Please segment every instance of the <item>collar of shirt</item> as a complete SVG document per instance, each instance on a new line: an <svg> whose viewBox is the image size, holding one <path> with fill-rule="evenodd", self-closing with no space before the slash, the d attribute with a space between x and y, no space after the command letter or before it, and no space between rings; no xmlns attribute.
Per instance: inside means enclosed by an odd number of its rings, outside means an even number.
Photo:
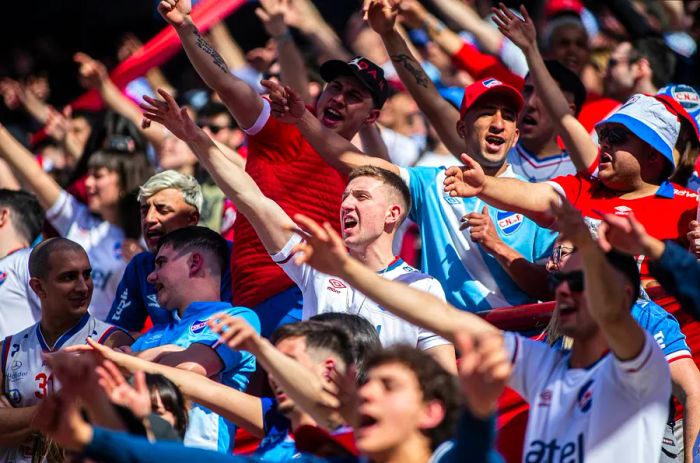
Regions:
<svg viewBox="0 0 700 463"><path fill-rule="evenodd" d="M219 301L204 301L202 302L193 302L184 310L182 319L179 316L177 310L173 310L173 317L176 323L182 320L190 318L204 312L208 312L210 313L214 310L224 310L231 307L230 303Z"/></svg>

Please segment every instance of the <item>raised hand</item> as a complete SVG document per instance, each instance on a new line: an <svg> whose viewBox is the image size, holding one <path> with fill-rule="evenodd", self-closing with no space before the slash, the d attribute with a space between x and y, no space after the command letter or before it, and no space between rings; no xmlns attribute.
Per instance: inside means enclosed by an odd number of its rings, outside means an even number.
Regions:
<svg viewBox="0 0 700 463"><path fill-rule="evenodd" d="M244 319L240 317L235 317L224 313L220 313L211 318L208 322L210 329L220 335L218 343L225 344L230 348L236 350L245 350L257 356L262 339L256 330Z"/></svg>
<svg viewBox="0 0 700 463"><path fill-rule="evenodd" d="M348 259L347 251L342 239L329 223L325 222L321 227L315 221L301 214L295 214L294 219L306 232L298 228L289 228L293 232L299 234L305 241L296 245L292 252L296 254L295 261L296 265L306 264L323 273L337 276L341 273L343 265Z"/></svg>
<svg viewBox="0 0 700 463"><path fill-rule="evenodd" d="M49 106L47 112L47 119L44 127L45 131L50 137L59 142L63 142L68 135L70 129L72 109L67 105L61 113L54 108Z"/></svg>
<svg viewBox="0 0 700 463"><path fill-rule="evenodd" d="M398 6L401 16L402 21L411 28L422 28L424 25L426 20L429 16L428 12L420 2L416 0L402 0Z"/></svg>
<svg viewBox="0 0 700 463"><path fill-rule="evenodd" d="M96 368L96 372L99 378L98 382L113 403L127 408L138 418L142 419L152 412L152 406L149 392L145 377L145 373L141 371L134 374L134 387L129 384L117 366L109 360L105 360L102 364Z"/></svg>
<svg viewBox="0 0 700 463"><path fill-rule="evenodd" d="M632 255L643 255L648 253L648 243L654 239L650 237L641 223L637 221L633 213L623 216L619 216L609 213L600 213L603 220L598 229L598 242L605 252L613 249Z"/></svg>
<svg viewBox="0 0 700 463"><path fill-rule="evenodd" d="M457 333L456 340L456 346L462 355L459 367L459 379L464 399L472 414L479 418L486 419L495 411L498 398L502 393L513 369L504 344L503 336L498 333L487 333L475 338L465 333Z"/></svg>
<svg viewBox="0 0 700 463"><path fill-rule="evenodd" d="M381 35L387 34L393 31L396 23L397 16L399 11L398 6L399 1L393 0L372 0L363 7L366 12L365 16L368 23L374 31Z"/></svg>
<svg viewBox="0 0 700 463"><path fill-rule="evenodd" d="M469 228L470 236L472 241L478 243L488 252L494 252L497 246L503 242L496 230L493 222L488 212L488 206L484 206L481 213L473 212L465 215L462 219L462 224L460 230Z"/></svg>
<svg viewBox="0 0 700 463"><path fill-rule="evenodd" d="M333 395L336 399L338 404L338 411L347 424L356 427L359 425L357 411L359 401L357 394L357 369L355 364L350 364L343 373L334 368L331 372L330 379L334 386L334 390L326 389L326 392Z"/></svg>
<svg viewBox="0 0 700 463"><path fill-rule="evenodd" d="M288 26L291 13L291 9L290 0L260 0L261 7L255 9L255 13L261 21L266 31L270 37L275 38L284 35L289 32Z"/></svg>
<svg viewBox="0 0 700 463"><path fill-rule="evenodd" d="M292 124L297 122L306 112L306 108L303 100L296 91L289 86L284 86L276 82L268 80L263 80L260 84L268 89L271 107L271 111L273 116L282 122Z"/></svg>
<svg viewBox="0 0 700 463"><path fill-rule="evenodd" d="M447 169L445 173L444 187L444 191L453 197L470 197L477 196L483 189L486 179L483 169L479 164L466 154L462 154L461 158L464 163L464 166L454 166Z"/></svg>
<svg viewBox="0 0 700 463"><path fill-rule="evenodd" d="M105 66L100 62L92 58L88 55L84 53L78 52L73 57L74 61L79 64L79 80L82 86L86 88L97 88L104 80L108 78L108 74Z"/></svg>
<svg viewBox="0 0 700 463"><path fill-rule="evenodd" d="M560 238L570 241L578 248L582 248L592 243L595 244L589 228L579 211L563 196L559 196L558 201L553 201L550 205L550 212L556 219L553 228L560 233Z"/></svg>
<svg viewBox="0 0 700 463"><path fill-rule="evenodd" d="M173 97L166 91L162 89L156 90L164 100L157 100L146 95L142 96L145 102L139 105L144 112L144 116L147 121L153 121L163 125L177 137L182 140L186 141L196 136L201 129L190 118L186 108L180 108Z"/></svg>
<svg viewBox="0 0 700 463"><path fill-rule="evenodd" d="M523 19L519 18L508 9L503 3L499 3L499 8L492 8L492 12L494 13L493 20L501 33L513 42L513 43L524 51L526 51L537 47L536 38L536 30L534 24L525 7L521 4L520 9Z"/></svg>
<svg viewBox="0 0 700 463"><path fill-rule="evenodd" d="M191 0L162 0L158 6L158 10L162 17L170 24L176 27L183 25L187 22L192 8L191 5Z"/></svg>

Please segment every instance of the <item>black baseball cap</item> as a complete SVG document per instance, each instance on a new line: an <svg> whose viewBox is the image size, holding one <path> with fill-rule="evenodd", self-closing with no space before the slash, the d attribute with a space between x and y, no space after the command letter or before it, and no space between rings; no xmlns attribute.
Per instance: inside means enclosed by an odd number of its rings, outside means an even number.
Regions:
<svg viewBox="0 0 700 463"><path fill-rule="evenodd" d="M371 94L376 108L380 110L388 97L389 86L384 76L384 72L382 68L373 62L366 58L361 56L357 56L348 62L337 60L330 60L323 63L320 68L321 77L328 83L341 75L352 76L356 77Z"/></svg>

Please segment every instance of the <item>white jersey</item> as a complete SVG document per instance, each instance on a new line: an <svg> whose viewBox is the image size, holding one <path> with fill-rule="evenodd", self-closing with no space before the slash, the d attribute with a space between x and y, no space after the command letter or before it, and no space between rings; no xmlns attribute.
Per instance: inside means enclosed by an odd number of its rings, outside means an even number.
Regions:
<svg viewBox="0 0 700 463"><path fill-rule="evenodd" d="M566 461L572 463L593 462L641 462L657 463L660 457L662 440L667 419L671 387L669 368L662 352L650 334L645 332L645 344L639 355L630 361L620 361L611 352L586 369L569 367L570 353L512 333L505 333L505 343L513 360L513 372L508 385L521 394L530 405L523 455L523 462L537 463Z"/></svg>
<svg viewBox="0 0 700 463"><path fill-rule="evenodd" d="M0 340L12 334L18 332L30 326L41 318L40 303L36 294L29 286L29 272L28 265L31 248L22 248L0 259Z"/></svg>
<svg viewBox="0 0 700 463"><path fill-rule="evenodd" d="M122 244L125 238L124 234L121 228L106 221L102 220L91 214L88 208L63 190L57 201L46 213L47 218L62 236L79 244L85 249L93 270L92 275L94 286L92 300L89 310L98 319L103 320L107 317L127 263L122 254Z"/></svg>
<svg viewBox="0 0 700 463"><path fill-rule="evenodd" d="M68 346L84 344L88 337L100 343L104 342L118 328L98 320L86 313L76 325L58 338L53 346L48 346L37 323L19 332L4 339L0 351L0 363L3 379L0 389L13 407L28 407L38 404L40 400L55 392L58 387L54 382L51 372L46 366L41 356L42 352L52 352ZM11 448L0 448L0 462L31 463L35 442L33 436L19 447Z"/></svg>
<svg viewBox="0 0 700 463"><path fill-rule="evenodd" d="M556 177L570 174L575 175L577 172L576 167L566 151L563 151L557 154L540 158L527 150L521 143L518 143L508 152L507 159L512 166L515 173L526 179L530 182L544 182Z"/></svg>
<svg viewBox="0 0 700 463"><path fill-rule="evenodd" d="M342 312L363 316L376 328L381 342L385 346L401 343L408 344L424 350L441 345L450 344L448 341L429 331L411 324L389 312L341 279L319 272L307 265L298 266L293 262L291 249L302 240L295 234L280 252L272 256L273 260L280 265L301 290L303 295L303 306L302 319L306 320L317 314L332 312ZM444 292L439 282L429 275L420 272L398 258L379 274L384 278L402 282L414 288L428 292L445 301Z"/></svg>

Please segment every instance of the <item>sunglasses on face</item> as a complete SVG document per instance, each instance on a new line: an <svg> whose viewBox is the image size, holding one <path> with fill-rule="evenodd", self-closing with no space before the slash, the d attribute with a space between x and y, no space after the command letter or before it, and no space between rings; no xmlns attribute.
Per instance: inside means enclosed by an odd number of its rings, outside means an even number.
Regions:
<svg viewBox="0 0 700 463"><path fill-rule="evenodd" d="M578 271L564 272L557 271L549 274L549 282L552 291L555 291L563 282L567 282L570 290L574 292L580 293L584 291L584 276L583 271L579 270Z"/></svg>
<svg viewBox="0 0 700 463"><path fill-rule="evenodd" d="M568 257L570 255L575 252L575 248L567 246L563 246L559 245L561 246L557 246L553 249L551 259L552 263L557 264L557 265L561 263L562 258Z"/></svg>
<svg viewBox="0 0 700 463"><path fill-rule="evenodd" d="M626 143L629 139L629 133L626 128L618 127L604 127L598 131L598 137L601 142L606 142L612 145L621 145Z"/></svg>
<svg viewBox="0 0 700 463"><path fill-rule="evenodd" d="M213 135L217 134L221 131L230 127L225 126L221 126L205 123L199 123L201 124L197 124L202 128L208 128Z"/></svg>

